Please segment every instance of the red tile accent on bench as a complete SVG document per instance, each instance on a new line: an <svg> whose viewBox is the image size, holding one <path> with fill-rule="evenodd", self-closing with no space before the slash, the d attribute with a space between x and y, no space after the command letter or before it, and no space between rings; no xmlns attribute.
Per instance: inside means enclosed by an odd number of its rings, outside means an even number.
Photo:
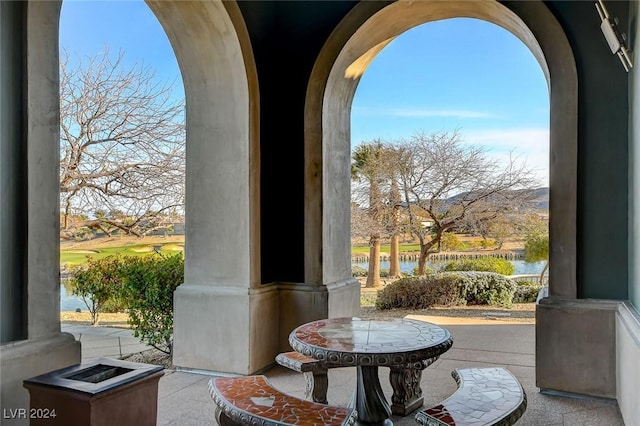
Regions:
<svg viewBox="0 0 640 426"><path fill-rule="evenodd" d="M323 362L298 352L292 351L279 354L276 357L276 361L281 365L299 372L308 372L326 370L326 368Z"/></svg>
<svg viewBox="0 0 640 426"><path fill-rule="evenodd" d="M455 421L449 412L446 407L441 404L436 406L435 406L424 411L426 414L436 419L449 425L456 425Z"/></svg>
<svg viewBox="0 0 640 426"><path fill-rule="evenodd" d="M262 420L283 424L296 425L328 425L335 426L350 424L354 421L354 414L352 409L315 403L294 397L273 388L263 375L228 378L215 378L210 380L209 389L211 396L226 416L239 423L248 424L239 419L251 420L247 417L258 418Z"/></svg>
<svg viewBox="0 0 640 426"><path fill-rule="evenodd" d="M422 425L433 426L443 425L462 426L512 425L524 412L527 406L526 395L518 380L506 368L468 368L455 370L451 373L459 386L455 393L436 406L425 409L415 414L416 421Z"/></svg>

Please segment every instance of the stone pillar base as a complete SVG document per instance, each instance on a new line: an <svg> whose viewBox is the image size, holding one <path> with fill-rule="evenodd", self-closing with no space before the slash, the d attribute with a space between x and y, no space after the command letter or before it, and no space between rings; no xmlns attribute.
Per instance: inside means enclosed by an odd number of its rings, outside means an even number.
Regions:
<svg viewBox="0 0 640 426"><path fill-rule="evenodd" d="M173 365L184 370L198 370L239 374L252 374L272 364L278 352L277 340L279 315L278 308L278 294L276 286L263 286L258 289L204 285L183 284L174 292L174 332Z"/></svg>
<svg viewBox="0 0 640 426"><path fill-rule="evenodd" d="M23 386L23 380L51 371L81 363L81 344L69 333L60 333L49 337L39 339L21 341L5 344L0 347L0 364L2 365L1 395L0 405L7 413L0 419L3 426L14 425L29 425L29 419L19 415L21 409L25 409L24 413L29 413L29 393ZM15 413L12 419L11 413Z"/></svg>
<svg viewBox="0 0 640 426"><path fill-rule="evenodd" d="M580 300L549 297L541 299L536 308L536 385L543 390L549 390L607 398L616 398L616 313L619 302L602 300Z"/></svg>
<svg viewBox="0 0 640 426"><path fill-rule="evenodd" d="M329 293L328 314L328 318L349 317L360 314L360 303L361 287L359 281L353 277L342 281L326 284Z"/></svg>
<svg viewBox="0 0 640 426"><path fill-rule="evenodd" d="M288 336L295 328L304 323L320 319L327 318L328 314L327 308L329 295L326 286L322 285L316 285L285 283L279 285L280 321L279 339L278 344L281 352L287 352L291 350L288 340Z"/></svg>

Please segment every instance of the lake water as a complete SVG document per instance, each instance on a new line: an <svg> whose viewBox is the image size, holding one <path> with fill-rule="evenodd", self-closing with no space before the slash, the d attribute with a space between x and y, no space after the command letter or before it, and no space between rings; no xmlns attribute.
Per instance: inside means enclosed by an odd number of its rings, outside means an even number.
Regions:
<svg viewBox="0 0 640 426"><path fill-rule="evenodd" d="M87 307L80 297L67 294L65 287L61 283L60 290L60 307L61 311L74 311L78 309L86 311ZM526 262L522 260L511 261L515 267L514 275L523 274L540 274L545 266L546 261L534 262ZM417 265L417 262L400 262L400 268L402 272L410 274ZM437 263L427 262L427 265L434 270L447 262L439 262ZM358 266L368 270L368 262L354 262L351 267ZM389 261L381 262L381 269L389 269Z"/></svg>
<svg viewBox="0 0 640 426"><path fill-rule="evenodd" d="M60 284L60 311L74 311L77 309L81 309L82 311L86 311L87 307L81 298L72 294L68 294L63 284Z"/></svg>
<svg viewBox="0 0 640 426"><path fill-rule="evenodd" d="M527 262L522 260L509 261L514 265L515 269L514 275L527 274L540 274L544 268L546 261L532 262ZM402 260L399 264L401 272L411 274L418 263L417 261L408 261L402 262ZM435 270L447 263L447 261L441 262L427 262L427 266ZM353 262L351 267L358 266L368 270L368 262ZM380 269L389 269L390 264L387 260L380 263Z"/></svg>

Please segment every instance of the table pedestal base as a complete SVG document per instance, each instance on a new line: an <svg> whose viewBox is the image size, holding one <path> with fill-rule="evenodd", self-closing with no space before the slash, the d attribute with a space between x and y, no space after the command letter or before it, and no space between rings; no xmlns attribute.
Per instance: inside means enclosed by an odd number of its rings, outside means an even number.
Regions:
<svg viewBox="0 0 640 426"><path fill-rule="evenodd" d="M422 406L424 402L420 385L422 372L426 368L431 364L436 361L438 357L434 357L423 361L401 366L390 366L390 382L393 389L393 394L391 399L392 403L391 408L394 415L406 416Z"/></svg>
<svg viewBox="0 0 640 426"><path fill-rule="evenodd" d="M362 426L392 426L393 422L390 420L391 414L391 409L385 397L379 381L378 372L378 367L374 366L357 366L357 387L350 405L357 410L357 420L355 425Z"/></svg>

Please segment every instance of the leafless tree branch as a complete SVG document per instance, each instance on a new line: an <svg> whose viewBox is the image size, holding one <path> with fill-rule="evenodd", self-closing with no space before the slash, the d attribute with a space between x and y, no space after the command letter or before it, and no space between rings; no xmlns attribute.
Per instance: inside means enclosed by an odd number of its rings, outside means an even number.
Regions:
<svg viewBox="0 0 640 426"><path fill-rule="evenodd" d="M165 219L169 207L175 212L181 212L184 200L185 134L183 100L175 101L172 96L172 85L159 83L153 70L143 64L137 64L129 68L124 67L124 51L112 56L107 48L103 54L88 59L72 61L66 51L62 51L60 66L60 136L60 183L63 238L72 238L84 229L100 229L108 233L110 229L118 229L136 235L143 235L158 227Z"/></svg>

